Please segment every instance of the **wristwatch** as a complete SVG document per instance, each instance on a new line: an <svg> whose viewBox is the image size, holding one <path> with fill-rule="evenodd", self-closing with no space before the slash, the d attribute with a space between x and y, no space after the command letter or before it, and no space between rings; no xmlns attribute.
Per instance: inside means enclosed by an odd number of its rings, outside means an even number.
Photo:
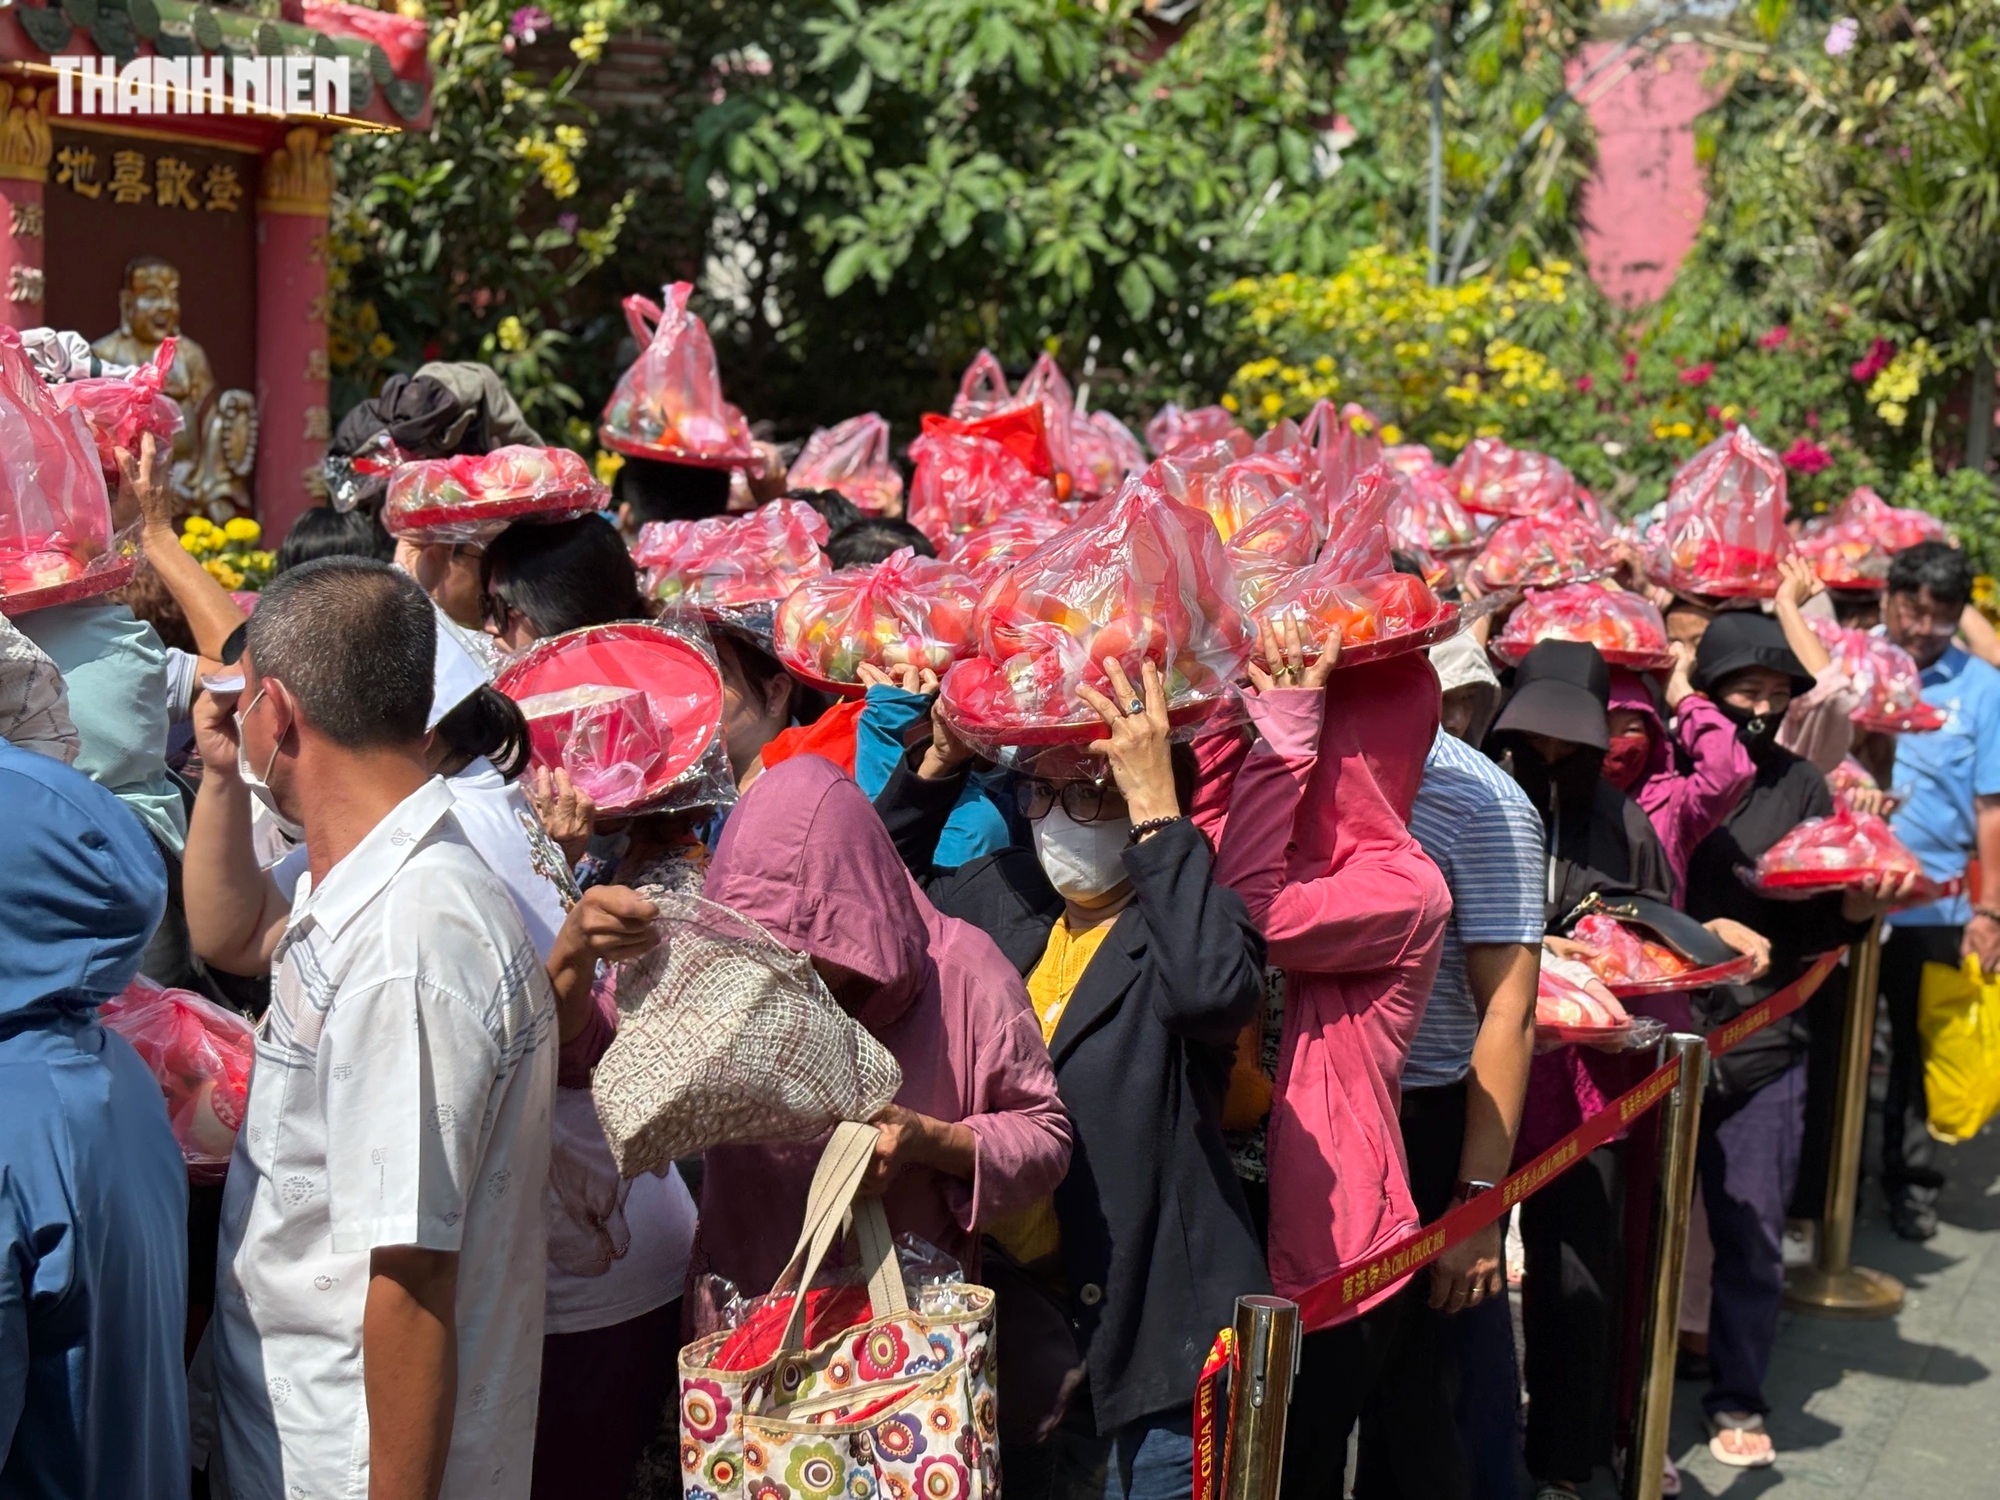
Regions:
<svg viewBox="0 0 2000 1500"><path fill-rule="evenodd" d="M1973 908L1974 916L1996 922L2000 922L2000 908L1982 905L1978 905Z"/></svg>
<svg viewBox="0 0 2000 1500"><path fill-rule="evenodd" d="M1489 1181L1475 1180L1462 1180L1454 1186L1454 1196L1459 1202L1464 1203L1494 1190L1498 1184Z"/></svg>

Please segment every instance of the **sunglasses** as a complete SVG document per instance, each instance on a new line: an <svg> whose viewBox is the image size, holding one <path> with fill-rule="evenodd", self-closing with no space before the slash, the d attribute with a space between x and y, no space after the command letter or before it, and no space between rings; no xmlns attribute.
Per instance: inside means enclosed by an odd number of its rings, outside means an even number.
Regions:
<svg viewBox="0 0 2000 1500"><path fill-rule="evenodd" d="M1112 787L1085 780L1067 781L1060 784L1034 778L1017 781L1014 791L1016 810L1030 821L1043 819L1058 802L1066 815L1074 822L1085 824L1103 820L1118 813L1107 813L1107 799L1117 796Z"/></svg>

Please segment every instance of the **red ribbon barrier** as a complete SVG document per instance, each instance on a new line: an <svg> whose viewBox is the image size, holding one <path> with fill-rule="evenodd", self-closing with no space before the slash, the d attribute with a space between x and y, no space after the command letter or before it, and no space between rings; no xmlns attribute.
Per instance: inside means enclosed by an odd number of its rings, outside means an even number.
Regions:
<svg viewBox="0 0 2000 1500"><path fill-rule="evenodd" d="M1195 1500L1213 1500L1222 1468L1218 1463L1219 1398L1219 1387L1223 1373L1232 1367L1235 1329L1226 1327L1218 1333L1199 1376L1195 1400L1193 1424L1194 1445L1192 1494ZM1221 1440L1226 1443L1226 1432Z"/></svg>
<svg viewBox="0 0 2000 1500"><path fill-rule="evenodd" d="M1679 1060L1663 1066L1487 1192L1454 1209L1366 1261L1339 1270L1299 1296L1303 1329L1309 1333L1331 1325L1362 1301L1415 1273L1443 1253L1499 1219L1507 1210L1563 1173L1663 1099L1678 1081ZM1821 956L1799 979L1713 1032L1707 1038L1711 1056L1726 1053L1757 1032L1792 1013L1813 996L1845 954L1845 948Z"/></svg>

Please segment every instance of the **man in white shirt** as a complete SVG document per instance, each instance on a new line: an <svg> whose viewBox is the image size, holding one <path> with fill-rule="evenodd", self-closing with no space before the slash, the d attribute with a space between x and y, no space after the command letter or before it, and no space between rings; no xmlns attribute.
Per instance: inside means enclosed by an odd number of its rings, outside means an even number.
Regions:
<svg viewBox="0 0 2000 1500"><path fill-rule="evenodd" d="M204 768L186 855L189 927L197 953L229 972L272 972L272 1002L226 1187L210 1358L217 1434L208 1472L232 1500L398 1500L528 1495L542 1336L546 1181L556 1057L550 988L511 899L459 830L448 785L426 771L424 753L436 630L429 602L411 579L377 562L337 557L290 571L267 588L248 627L241 692L202 698L194 717ZM288 908L250 852L252 795L304 827L308 867Z"/></svg>

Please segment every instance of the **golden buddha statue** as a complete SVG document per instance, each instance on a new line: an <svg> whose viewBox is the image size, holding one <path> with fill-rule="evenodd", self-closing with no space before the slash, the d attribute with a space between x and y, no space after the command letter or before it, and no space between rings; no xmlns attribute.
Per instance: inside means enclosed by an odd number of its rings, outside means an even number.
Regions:
<svg viewBox="0 0 2000 1500"><path fill-rule="evenodd" d="M171 485L189 511L199 510L217 521L251 511L252 499L249 481L254 465L257 425L254 396L243 390L217 391L213 368L203 347L181 330L180 272L161 257L146 255L129 261L119 296L120 328L92 343L93 353L108 363L136 365L150 362L164 338L176 337L175 356L163 388L179 406L185 423L173 440Z"/></svg>

